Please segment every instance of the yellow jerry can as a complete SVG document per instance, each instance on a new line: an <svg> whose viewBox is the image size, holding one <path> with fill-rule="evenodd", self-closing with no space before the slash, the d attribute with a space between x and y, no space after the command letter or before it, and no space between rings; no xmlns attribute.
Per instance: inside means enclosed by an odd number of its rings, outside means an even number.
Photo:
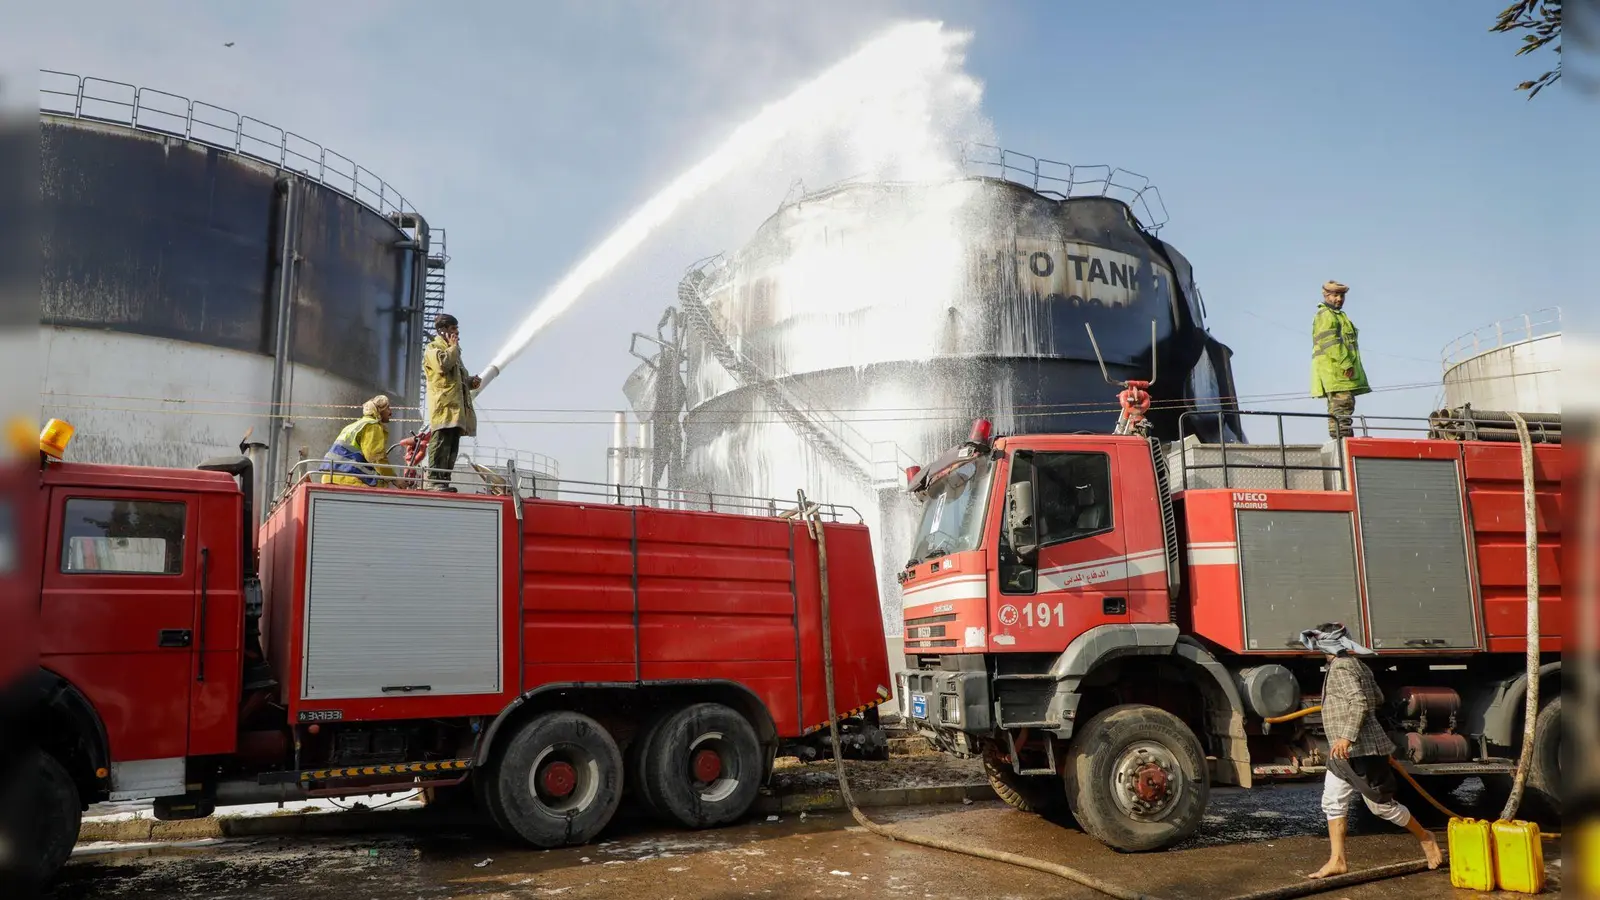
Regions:
<svg viewBox="0 0 1600 900"><path fill-rule="evenodd" d="M1600 820L1590 819L1579 826L1577 837L1572 844L1578 869L1579 896L1600 896Z"/></svg>
<svg viewBox="0 0 1600 900"><path fill-rule="evenodd" d="M1490 822L1484 820L1451 817L1447 830L1451 883L1454 888L1482 891L1495 891L1494 848Z"/></svg>
<svg viewBox="0 0 1600 900"><path fill-rule="evenodd" d="M1501 890L1531 894L1541 893L1545 884L1545 867L1540 832L1537 824L1518 820L1499 820L1492 826L1495 848L1494 859L1496 879Z"/></svg>

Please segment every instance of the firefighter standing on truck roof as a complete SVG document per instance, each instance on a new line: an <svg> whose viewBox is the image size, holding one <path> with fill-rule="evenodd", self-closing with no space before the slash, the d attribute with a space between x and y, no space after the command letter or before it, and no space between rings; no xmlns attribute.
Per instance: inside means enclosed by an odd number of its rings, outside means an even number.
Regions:
<svg viewBox="0 0 1600 900"><path fill-rule="evenodd" d="M449 483L456 462L461 438L475 436L476 417L470 392L481 384L480 377L469 375L461 359L458 321L450 314L441 314L434 320L435 336L426 349L423 362L427 385L428 423L431 432L426 451L424 488L428 490L457 492Z"/></svg>
<svg viewBox="0 0 1600 900"><path fill-rule="evenodd" d="M1342 311L1348 289L1346 285L1330 280L1323 285L1323 300L1316 313L1313 324L1312 383L1312 397L1327 397L1330 437L1336 439L1353 436L1350 417L1354 414L1356 396L1370 391L1358 348L1357 330L1346 313Z"/></svg>
<svg viewBox="0 0 1600 900"><path fill-rule="evenodd" d="M381 394L365 402L362 408L362 417L348 425L341 431L326 454L320 470L324 473L322 483L329 484L375 487L392 475L392 469L385 464L388 446L387 423L392 415L390 400Z"/></svg>
<svg viewBox="0 0 1600 900"><path fill-rule="evenodd" d="M1395 799L1395 775L1389 760L1395 747L1374 714L1384 698L1370 669L1354 655L1375 655L1373 651L1353 641L1342 623L1326 623L1300 633L1305 648L1323 653L1327 660L1321 716L1330 746L1321 805L1329 823L1330 855L1328 862L1309 878L1323 878L1348 872L1345 850L1346 819L1350 802L1358 792L1372 814L1407 829L1420 843L1431 869L1439 866L1443 857L1434 836L1414 818L1406 807Z"/></svg>

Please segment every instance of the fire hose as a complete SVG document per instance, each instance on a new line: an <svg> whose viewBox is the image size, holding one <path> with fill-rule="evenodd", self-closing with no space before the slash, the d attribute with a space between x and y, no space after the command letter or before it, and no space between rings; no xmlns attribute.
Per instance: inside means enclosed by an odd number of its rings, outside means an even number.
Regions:
<svg viewBox="0 0 1600 900"><path fill-rule="evenodd" d="M841 796L853 819L865 830L886 839L1003 863L1063 878L1120 900L1163 900L1156 896L1110 882L1074 868L1009 852L969 846L933 837L912 834L874 822L863 813L855 802L844 767L839 736L834 674L831 629L829 576L825 533L815 504L810 503L800 490L798 513L817 545L825 691L829 717L829 732ZM1374 881L1420 873L1428 870L1427 860L1415 860L1236 896L1229 900L1289 900ZM1320 711L1320 707L1313 707L1278 719L1285 721ZM1438 807L1436 802L1412 781L1413 785ZM1400 768L1401 773L1410 781L1410 775Z"/></svg>

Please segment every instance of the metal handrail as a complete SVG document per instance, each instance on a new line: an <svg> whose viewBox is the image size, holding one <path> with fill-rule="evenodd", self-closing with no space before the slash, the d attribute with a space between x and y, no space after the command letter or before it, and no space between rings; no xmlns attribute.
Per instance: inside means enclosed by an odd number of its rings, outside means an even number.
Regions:
<svg viewBox="0 0 1600 900"><path fill-rule="evenodd" d="M1505 318L1462 335L1447 344L1441 352L1442 367L1446 370L1461 362L1491 350L1548 336L1559 335L1562 330L1561 308L1557 306L1536 310L1530 313Z"/></svg>
<svg viewBox="0 0 1600 900"><path fill-rule="evenodd" d="M1059 199L1094 196L1108 197L1126 202L1145 231L1155 235L1170 219L1157 187L1144 175L1108 165L1076 165L1032 156L981 143L962 143L958 145L961 167L965 172L998 178L1025 186L1039 193Z"/></svg>
<svg viewBox="0 0 1600 900"><path fill-rule="evenodd" d="M1337 465L1290 464L1284 429L1284 418L1308 418L1332 420L1335 416L1325 413L1230 410L1220 408L1216 411L1186 411L1180 414L1178 422L1179 436L1176 446L1180 461L1181 482L1186 490L1190 482L1189 471L1222 469L1224 488L1233 488L1231 472L1240 469L1277 471L1281 473L1284 489L1289 489L1289 473L1294 472L1337 472L1340 491L1346 489L1344 450L1342 441L1336 444ZM1225 438L1218 444L1202 445L1219 448L1220 462L1190 464L1184 446L1191 433L1186 426L1191 417L1217 416L1217 433ZM1224 417L1228 415L1270 417L1276 420L1277 444L1247 444L1227 441ZM1279 461L1275 463L1229 462L1228 449L1230 444L1249 449L1269 450L1276 446L1279 452ZM1363 436L1369 436L1367 423L1362 421Z"/></svg>
<svg viewBox="0 0 1600 900"><path fill-rule="evenodd" d="M218 148L273 165L280 170L296 171L386 217L397 214L414 214L418 211L393 187L347 157L292 132L225 108L162 91L121 82L41 68L40 113L115 124ZM61 79L71 79L70 86Z"/></svg>
<svg viewBox="0 0 1600 900"><path fill-rule="evenodd" d="M498 470L481 465L449 470L388 464L397 473L376 489L421 491L421 480L429 474L450 474L450 484L462 495L512 495L524 499L586 500L610 505L765 516L791 515L797 501L714 492L601 483L553 478L507 466ZM323 459L308 459L297 462L274 492L273 510L300 485L321 480ZM856 508L842 504L819 504L821 515L833 522L852 521L863 525L864 517Z"/></svg>

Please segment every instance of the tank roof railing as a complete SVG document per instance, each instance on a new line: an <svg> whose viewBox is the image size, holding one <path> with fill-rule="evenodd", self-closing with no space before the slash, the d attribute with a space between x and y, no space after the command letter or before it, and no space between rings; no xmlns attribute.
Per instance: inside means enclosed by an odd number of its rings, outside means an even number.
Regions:
<svg viewBox="0 0 1600 900"><path fill-rule="evenodd" d="M462 495L515 495L523 499L544 499L673 510L711 512L771 517L792 516L798 505L797 498L781 499L695 490L569 480L511 467L472 466L464 461L450 472L452 486ZM320 482L323 459L306 459L295 463L281 483L274 486L270 509L276 509L300 484ZM421 491L421 481L431 469L391 464L392 476L383 480L382 489ZM865 521L859 510L846 504L816 503L824 521L861 524Z"/></svg>
<svg viewBox="0 0 1600 900"><path fill-rule="evenodd" d="M1560 307L1556 306L1502 319L1464 334L1447 344L1441 353L1442 365L1446 371L1458 364L1488 351L1545 337L1560 335L1562 328Z"/></svg>
<svg viewBox="0 0 1600 900"><path fill-rule="evenodd" d="M1076 165L1032 156L981 143L963 143L958 145L962 170L968 173L998 178L1027 187L1040 194L1062 200L1079 197L1100 196L1118 200L1128 205L1145 231L1155 234L1168 223L1169 217L1157 187L1144 175L1108 165Z"/></svg>
<svg viewBox="0 0 1600 900"><path fill-rule="evenodd" d="M40 112L125 126L140 131L178 138L235 153L309 178L386 217L418 212L398 191L371 172L345 156L287 130L219 106L165 92L114 81L41 68Z"/></svg>

